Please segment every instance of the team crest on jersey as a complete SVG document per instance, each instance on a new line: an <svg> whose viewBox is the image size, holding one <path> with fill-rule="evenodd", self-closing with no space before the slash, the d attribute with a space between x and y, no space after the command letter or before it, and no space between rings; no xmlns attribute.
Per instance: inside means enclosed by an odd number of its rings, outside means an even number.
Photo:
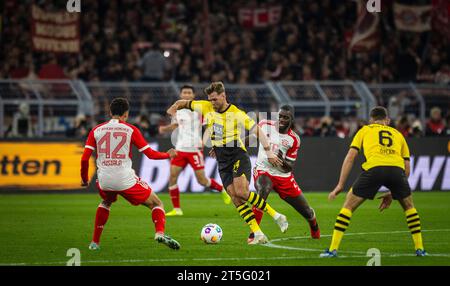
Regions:
<svg viewBox="0 0 450 286"><path fill-rule="evenodd" d="M289 141L285 139L282 139L281 144L282 142L282 146L287 147L289 146Z"/></svg>
<svg viewBox="0 0 450 286"><path fill-rule="evenodd" d="M214 135L218 137L223 137L223 134L224 126L214 123L213 126Z"/></svg>

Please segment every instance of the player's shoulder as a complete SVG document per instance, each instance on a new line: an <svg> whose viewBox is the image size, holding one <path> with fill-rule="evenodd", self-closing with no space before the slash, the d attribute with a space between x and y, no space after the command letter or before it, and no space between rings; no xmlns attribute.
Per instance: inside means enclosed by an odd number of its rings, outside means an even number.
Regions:
<svg viewBox="0 0 450 286"><path fill-rule="evenodd" d="M206 100L191 100L190 103L191 107L193 105L191 104L199 105L207 107L212 106L212 103L210 101Z"/></svg>
<svg viewBox="0 0 450 286"><path fill-rule="evenodd" d="M293 139L294 143L298 144L299 146L301 141L301 140L299 135L292 129L289 129L288 133L287 134Z"/></svg>
<svg viewBox="0 0 450 286"><path fill-rule="evenodd" d="M134 132L140 132L140 129L136 126L127 122L123 121L119 121L118 123L123 127L131 129Z"/></svg>

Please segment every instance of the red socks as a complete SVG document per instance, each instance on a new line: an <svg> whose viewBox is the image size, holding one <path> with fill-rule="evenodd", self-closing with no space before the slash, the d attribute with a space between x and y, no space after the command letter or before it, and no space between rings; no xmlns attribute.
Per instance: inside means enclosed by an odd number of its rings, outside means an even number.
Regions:
<svg viewBox="0 0 450 286"><path fill-rule="evenodd" d="M154 207L152 210L152 220L155 225L155 232L158 233L164 233L165 229L165 213L163 209L159 207Z"/></svg>
<svg viewBox="0 0 450 286"><path fill-rule="evenodd" d="M255 216L255 220L257 221L258 225L260 225L264 212L263 211L259 209L254 206L253 207L252 209Z"/></svg>
<svg viewBox="0 0 450 286"><path fill-rule="evenodd" d="M174 209L175 208L180 208L180 193L179 189L177 185L172 185L174 186L169 186L169 192Z"/></svg>
<svg viewBox="0 0 450 286"><path fill-rule="evenodd" d="M108 220L110 209L100 204L97 210L95 220L95 225L93 237L92 241L98 244L100 243L100 237L102 233L104 226ZM163 209L159 207L152 208L152 220L155 225L155 232L160 233L164 233L165 229L165 213Z"/></svg>
<svg viewBox="0 0 450 286"><path fill-rule="evenodd" d="M109 208L105 207L104 205L100 204L97 209L95 220L95 225L93 237L92 241L98 244L99 244L101 235L104 227L108 219L109 215Z"/></svg>
<svg viewBox="0 0 450 286"><path fill-rule="evenodd" d="M216 190L220 192L223 191L223 186L218 183L215 180L211 178L210 181L210 186L208 186L212 189Z"/></svg>

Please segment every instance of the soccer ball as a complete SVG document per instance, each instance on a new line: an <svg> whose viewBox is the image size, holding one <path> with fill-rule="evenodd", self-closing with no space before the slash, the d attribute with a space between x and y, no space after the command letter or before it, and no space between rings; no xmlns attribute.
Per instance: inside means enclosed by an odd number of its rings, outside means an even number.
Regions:
<svg viewBox="0 0 450 286"><path fill-rule="evenodd" d="M216 244L220 242L223 234L223 232L220 226L216 224L210 223L209 223L202 228L201 233L201 238L205 243L210 244Z"/></svg>

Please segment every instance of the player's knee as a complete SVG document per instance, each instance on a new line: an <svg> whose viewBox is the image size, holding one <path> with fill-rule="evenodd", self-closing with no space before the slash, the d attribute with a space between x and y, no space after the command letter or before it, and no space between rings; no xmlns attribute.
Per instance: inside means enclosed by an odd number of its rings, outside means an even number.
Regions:
<svg viewBox="0 0 450 286"><path fill-rule="evenodd" d="M101 207L105 208L109 210L112 204L112 202L104 200L100 203L99 207Z"/></svg>
<svg viewBox="0 0 450 286"><path fill-rule="evenodd" d="M177 184L177 176L173 175L170 175L169 181L169 185L172 186Z"/></svg>
<svg viewBox="0 0 450 286"><path fill-rule="evenodd" d="M161 200L157 196L152 193L152 195L142 204L152 209L155 207L158 207L163 208L163 204Z"/></svg>
<svg viewBox="0 0 450 286"><path fill-rule="evenodd" d="M258 193L259 195L264 198L267 198L269 194L271 189L267 187L264 187L260 189L259 188Z"/></svg>

